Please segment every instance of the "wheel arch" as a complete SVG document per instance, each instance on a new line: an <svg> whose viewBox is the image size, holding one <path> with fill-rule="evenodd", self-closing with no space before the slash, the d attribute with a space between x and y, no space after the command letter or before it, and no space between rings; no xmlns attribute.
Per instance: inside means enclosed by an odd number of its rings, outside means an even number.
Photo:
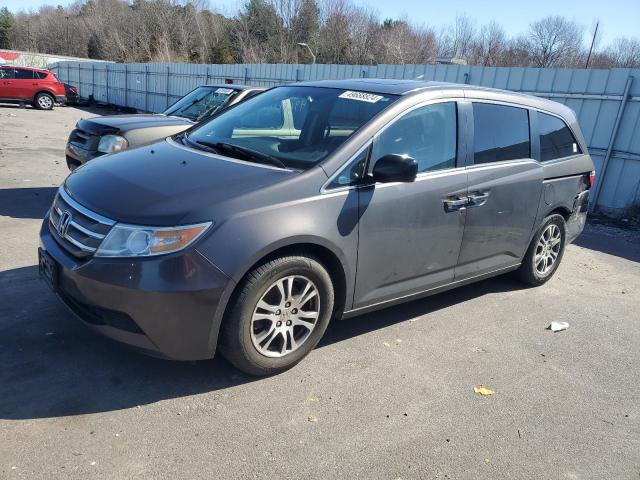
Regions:
<svg viewBox="0 0 640 480"><path fill-rule="evenodd" d="M310 256L316 258L327 270L334 284L335 299L333 317L340 317L345 308L349 295L349 284L344 262L341 254L336 248L329 245L323 239L313 238L300 238L285 244L275 244L263 250L254 257L232 277L232 281L221 297L215 313L209 338L209 350L213 353L217 349L218 336L229 306L233 300L246 276L259 265L277 257L292 255Z"/></svg>
<svg viewBox="0 0 640 480"><path fill-rule="evenodd" d="M55 101L56 95L52 92L46 89L41 89L37 91L36 92L33 96L32 100L35 102L38 95L42 94L46 94L50 96L54 102L55 104Z"/></svg>

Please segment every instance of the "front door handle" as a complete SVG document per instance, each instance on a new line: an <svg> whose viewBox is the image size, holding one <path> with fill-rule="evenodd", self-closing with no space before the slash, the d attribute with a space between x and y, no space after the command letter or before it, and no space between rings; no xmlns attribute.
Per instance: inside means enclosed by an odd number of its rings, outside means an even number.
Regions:
<svg viewBox="0 0 640 480"><path fill-rule="evenodd" d="M468 201L469 199L468 207L479 207L483 205L487 202L490 192L476 192L469 194Z"/></svg>
<svg viewBox="0 0 640 480"><path fill-rule="evenodd" d="M469 202L469 197L446 197L442 199L445 209L445 211L450 212L460 210L465 208Z"/></svg>

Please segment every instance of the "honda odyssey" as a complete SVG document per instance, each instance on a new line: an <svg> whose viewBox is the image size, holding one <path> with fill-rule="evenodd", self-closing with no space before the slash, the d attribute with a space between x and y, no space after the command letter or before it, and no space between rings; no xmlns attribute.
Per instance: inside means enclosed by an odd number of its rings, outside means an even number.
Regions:
<svg viewBox="0 0 640 480"><path fill-rule="evenodd" d="M193 360L213 357L217 349L241 370L258 376L283 371L303 359L321 339L331 319L350 317L512 271L529 285L542 285L556 273L567 244L582 231L586 217L589 190L594 180L594 167L573 111L558 103L525 95L464 85L415 81L363 79L303 83L271 89L185 132L152 145L94 160L74 171L61 186L40 230L39 271L70 310L99 333L145 351L175 359ZM293 112L290 123L284 112Z"/></svg>

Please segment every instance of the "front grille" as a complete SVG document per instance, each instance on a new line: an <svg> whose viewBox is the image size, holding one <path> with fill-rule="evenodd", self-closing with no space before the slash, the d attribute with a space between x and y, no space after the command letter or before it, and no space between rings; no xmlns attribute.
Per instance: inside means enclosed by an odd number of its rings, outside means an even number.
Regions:
<svg viewBox="0 0 640 480"><path fill-rule="evenodd" d="M79 258L84 258L93 255L115 222L89 210L76 202L60 187L52 205L49 216L49 228L56 241L70 253Z"/></svg>
<svg viewBox="0 0 640 480"><path fill-rule="evenodd" d="M77 128L73 130L68 141L89 150L93 150L97 148L97 144L99 141L99 137L89 132Z"/></svg>

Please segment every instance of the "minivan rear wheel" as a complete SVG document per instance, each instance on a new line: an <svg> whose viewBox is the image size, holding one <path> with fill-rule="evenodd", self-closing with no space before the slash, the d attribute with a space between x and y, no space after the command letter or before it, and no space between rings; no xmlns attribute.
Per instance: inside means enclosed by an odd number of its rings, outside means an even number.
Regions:
<svg viewBox="0 0 640 480"><path fill-rule="evenodd" d="M55 102L54 98L50 95L46 93L38 93L35 98L34 105L37 109L44 110L51 110L53 107Z"/></svg>
<svg viewBox="0 0 640 480"><path fill-rule="evenodd" d="M516 274L522 281L533 286L538 286L547 282L555 273L561 261L565 249L566 233L566 227L565 220L560 214L554 214L547 217L534 237Z"/></svg>
<svg viewBox="0 0 640 480"><path fill-rule="evenodd" d="M220 349L225 358L241 370L252 375L271 375L287 370L303 359L317 344L322 337L329 323L334 307L334 292L331 277L323 265L315 258L303 256L283 256L269 261L252 270L244 279L233 299L222 326Z"/></svg>

